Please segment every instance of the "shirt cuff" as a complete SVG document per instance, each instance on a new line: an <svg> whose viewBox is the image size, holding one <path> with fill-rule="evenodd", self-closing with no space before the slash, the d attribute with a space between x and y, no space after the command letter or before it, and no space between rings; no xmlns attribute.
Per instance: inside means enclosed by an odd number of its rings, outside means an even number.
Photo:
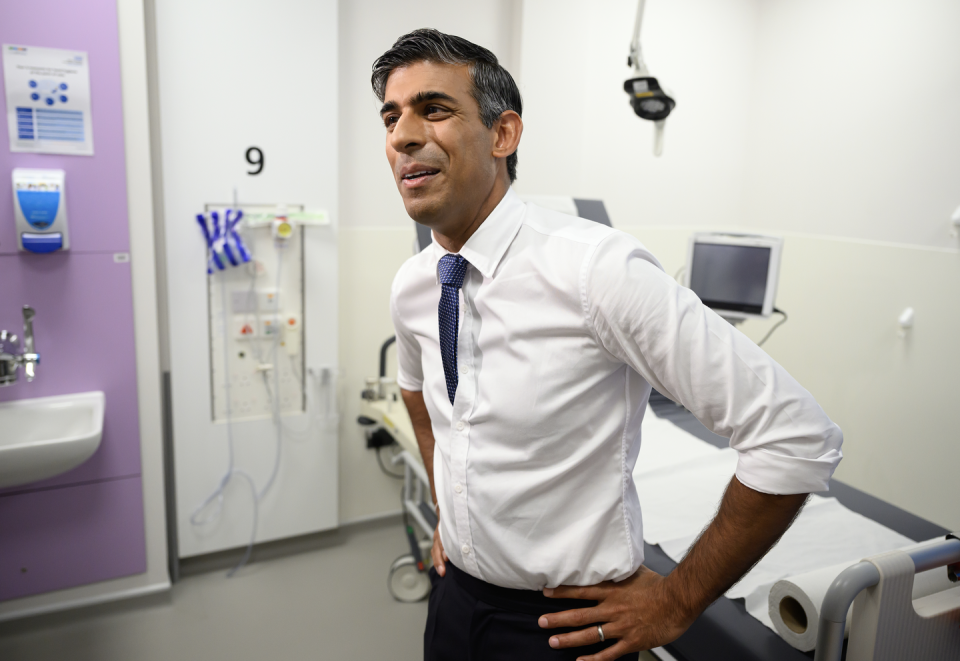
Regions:
<svg viewBox="0 0 960 661"><path fill-rule="evenodd" d="M830 479L842 457L842 452L837 449L831 449L821 456L814 459L777 454L760 448L740 453L736 473L737 479L747 487L766 494L781 495L820 492L827 491Z"/></svg>
<svg viewBox="0 0 960 661"><path fill-rule="evenodd" d="M397 383L401 389L413 392L418 392L422 391L423 381L410 378L401 371L397 376Z"/></svg>

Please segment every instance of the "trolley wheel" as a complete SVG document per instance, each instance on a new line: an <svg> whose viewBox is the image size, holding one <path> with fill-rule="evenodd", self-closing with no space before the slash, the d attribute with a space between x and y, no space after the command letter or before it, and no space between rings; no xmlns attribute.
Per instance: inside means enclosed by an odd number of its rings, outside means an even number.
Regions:
<svg viewBox="0 0 960 661"><path fill-rule="evenodd" d="M408 603L418 602L426 598L430 592L431 584L428 574L424 572L420 572L412 555L408 554L396 559L392 564L389 572L388 587L391 594L397 601Z"/></svg>

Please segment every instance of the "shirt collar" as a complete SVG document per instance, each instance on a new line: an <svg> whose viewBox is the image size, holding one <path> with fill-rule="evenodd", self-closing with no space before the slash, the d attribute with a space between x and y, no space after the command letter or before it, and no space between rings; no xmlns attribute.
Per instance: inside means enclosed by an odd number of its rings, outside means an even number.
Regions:
<svg viewBox="0 0 960 661"><path fill-rule="evenodd" d="M491 278L503 256L519 230L526 208L523 202L511 187L495 208L481 224L461 249L459 253L486 278ZM432 246L438 263L440 258L449 253L432 237Z"/></svg>

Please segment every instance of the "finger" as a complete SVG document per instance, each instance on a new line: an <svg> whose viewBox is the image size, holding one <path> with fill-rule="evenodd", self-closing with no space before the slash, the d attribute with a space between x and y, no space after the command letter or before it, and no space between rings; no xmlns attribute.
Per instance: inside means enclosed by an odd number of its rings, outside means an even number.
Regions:
<svg viewBox="0 0 960 661"><path fill-rule="evenodd" d="M564 634L551 636L548 641L551 648L558 649L591 645L601 642L598 630L596 626L592 626L585 629Z"/></svg>
<svg viewBox="0 0 960 661"><path fill-rule="evenodd" d="M613 661L630 652L629 646L624 641L620 641L596 654L580 657L576 661Z"/></svg>
<svg viewBox="0 0 960 661"><path fill-rule="evenodd" d="M433 564L439 576L444 577L446 572L444 561L447 559L445 554L442 550L442 546L435 543L431 550L431 555L433 562Z"/></svg>
<svg viewBox="0 0 960 661"><path fill-rule="evenodd" d="M582 599L599 601L605 597L609 591L609 586L604 584L589 586L559 586L556 588L544 588L543 593L545 596L553 598L576 599Z"/></svg>
<svg viewBox="0 0 960 661"><path fill-rule="evenodd" d="M580 627L599 622L604 622L609 620L609 609L598 606L589 608L571 610L555 613L545 614L539 618L538 623L541 628L574 627Z"/></svg>
<svg viewBox="0 0 960 661"><path fill-rule="evenodd" d="M438 536L437 544L439 548L441 560L441 564L444 568L444 574L445 572L445 563L449 561L449 558L443 546L442 540L440 540Z"/></svg>

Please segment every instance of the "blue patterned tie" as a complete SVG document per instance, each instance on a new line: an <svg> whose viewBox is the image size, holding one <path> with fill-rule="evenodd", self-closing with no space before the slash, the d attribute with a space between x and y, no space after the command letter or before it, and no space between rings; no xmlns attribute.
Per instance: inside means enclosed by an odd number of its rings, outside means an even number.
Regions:
<svg viewBox="0 0 960 661"><path fill-rule="evenodd" d="M438 311L439 323L439 335L442 361L449 400L453 404L458 384L457 357L459 310L459 300L458 291L462 285L468 263L461 255L448 254L440 259L438 267L439 278L442 288Z"/></svg>

